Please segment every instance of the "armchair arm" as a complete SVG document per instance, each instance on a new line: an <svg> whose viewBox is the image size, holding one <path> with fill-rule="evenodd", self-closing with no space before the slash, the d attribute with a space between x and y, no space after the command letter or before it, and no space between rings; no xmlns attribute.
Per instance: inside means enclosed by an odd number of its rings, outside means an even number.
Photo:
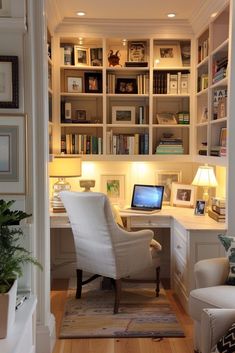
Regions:
<svg viewBox="0 0 235 353"><path fill-rule="evenodd" d="M220 285L225 283L229 272L229 263L227 258L214 258L210 259L202 260L196 263L194 269L196 284L196 288L201 288L213 286Z"/></svg>
<svg viewBox="0 0 235 353"><path fill-rule="evenodd" d="M235 321L235 309L225 309L212 308L208 309L204 309L202 313L201 320L201 353L210 353L212 349L217 343L222 336L227 332L230 327Z"/></svg>

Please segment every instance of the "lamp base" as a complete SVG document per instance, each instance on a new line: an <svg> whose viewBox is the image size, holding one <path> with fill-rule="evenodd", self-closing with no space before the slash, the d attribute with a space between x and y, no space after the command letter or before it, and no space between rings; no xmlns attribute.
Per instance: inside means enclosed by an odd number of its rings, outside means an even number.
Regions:
<svg viewBox="0 0 235 353"><path fill-rule="evenodd" d="M51 201L51 206L53 210L53 212L61 213L66 212L66 211L60 197L60 192L65 191L70 191L71 187L69 183L64 179L66 178L59 178L57 182L53 185L53 195Z"/></svg>

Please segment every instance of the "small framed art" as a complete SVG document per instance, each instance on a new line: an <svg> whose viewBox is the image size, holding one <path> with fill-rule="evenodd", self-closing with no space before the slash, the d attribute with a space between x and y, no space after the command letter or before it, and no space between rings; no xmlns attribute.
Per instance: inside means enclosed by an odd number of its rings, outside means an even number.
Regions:
<svg viewBox="0 0 235 353"><path fill-rule="evenodd" d="M201 216L205 215L206 203L206 201L202 200L196 200L195 209L194 214L195 212L195 215Z"/></svg>
<svg viewBox="0 0 235 353"><path fill-rule="evenodd" d="M163 200L163 204L167 204L170 205L171 200L172 184L173 182L177 183L181 182L181 171L173 171L157 170L155 176L156 174L156 184L159 185L163 185L164 187L164 193Z"/></svg>
<svg viewBox="0 0 235 353"><path fill-rule="evenodd" d="M93 66L102 66L103 64L103 49L101 48L90 48L90 65Z"/></svg>
<svg viewBox="0 0 235 353"><path fill-rule="evenodd" d="M182 61L181 56L180 45L176 43L171 43L167 44L163 43L165 44L157 44L156 46L155 59L155 67L178 67L182 66Z"/></svg>
<svg viewBox="0 0 235 353"><path fill-rule="evenodd" d="M172 202L173 206L192 207L194 207L195 193L196 188L192 185L181 184L177 183L172 183Z"/></svg>
<svg viewBox="0 0 235 353"><path fill-rule="evenodd" d="M146 41L131 41L129 42L128 43L128 61L131 62L144 62L146 61L146 57L147 45Z"/></svg>
<svg viewBox="0 0 235 353"><path fill-rule="evenodd" d="M19 93L18 72L18 56L0 56L0 108L19 108Z"/></svg>
<svg viewBox="0 0 235 353"><path fill-rule="evenodd" d="M79 46L75 45L74 48L74 62L75 66L88 66L89 64L89 52L88 48L86 48Z"/></svg>
<svg viewBox="0 0 235 353"><path fill-rule="evenodd" d="M82 93L83 78L81 77L67 77L67 91L71 93Z"/></svg>
<svg viewBox="0 0 235 353"><path fill-rule="evenodd" d="M136 94L137 92L137 83L135 78L117 78L117 79L116 93L123 94Z"/></svg>
<svg viewBox="0 0 235 353"><path fill-rule="evenodd" d="M112 106L112 123L115 124L135 124L135 107L133 106Z"/></svg>
<svg viewBox="0 0 235 353"><path fill-rule="evenodd" d="M101 175L101 191L106 194L113 203L123 203L125 200L125 175Z"/></svg>
<svg viewBox="0 0 235 353"><path fill-rule="evenodd" d="M99 72L86 72L84 73L85 85L85 93L102 93L102 74Z"/></svg>

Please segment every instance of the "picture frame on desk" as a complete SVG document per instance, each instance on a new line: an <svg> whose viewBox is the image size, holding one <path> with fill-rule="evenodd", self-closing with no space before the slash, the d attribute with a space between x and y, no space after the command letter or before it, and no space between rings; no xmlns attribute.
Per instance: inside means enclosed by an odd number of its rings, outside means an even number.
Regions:
<svg viewBox="0 0 235 353"><path fill-rule="evenodd" d="M102 74L99 72L86 72L84 73L85 87L85 93L102 93Z"/></svg>
<svg viewBox="0 0 235 353"><path fill-rule="evenodd" d="M203 216L205 215L206 205L206 201L202 200L196 200L195 208L194 213L195 215L199 216Z"/></svg>
<svg viewBox="0 0 235 353"><path fill-rule="evenodd" d="M171 43L167 44L163 43L165 44L157 44L155 47L155 55L154 66L157 67L181 67L182 65L181 52L179 43Z"/></svg>
<svg viewBox="0 0 235 353"><path fill-rule="evenodd" d="M101 191L107 195L112 203L122 205L124 205L125 201L125 175L101 175Z"/></svg>
<svg viewBox="0 0 235 353"><path fill-rule="evenodd" d="M18 70L18 56L0 56L0 108L10 109L13 108L19 108L19 93Z"/></svg>
<svg viewBox="0 0 235 353"><path fill-rule="evenodd" d="M135 106L112 106L112 124L135 124Z"/></svg>
<svg viewBox="0 0 235 353"><path fill-rule="evenodd" d="M171 203L172 183L174 182L176 183L180 183L182 178L182 172L178 170L179 171L173 171L157 170L155 174L155 179L156 185L163 185L164 187L163 204L168 205L172 204Z"/></svg>
<svg viewBox="0 0 235 353"><path fill-rule="evenodd" d="M172 199L171 203L173 206L190 207L194 207L195 197L196 186L191 185L176 183L173 182L172 185Z"/></svg>
<svg viewBox="0 0 235 353"><path fill-rule="evenodd" d="M0 118L0 194L6 195L17 194L24 195L26 191L26 122L26 115L1 115Z"/></svg>
<svg viewBox="0 0 235 353"><path fill-rule="evenodd" d="M75 45L74 48L74 65L77 66L88 66L89 64L89 49L87 48Z"/></svg>

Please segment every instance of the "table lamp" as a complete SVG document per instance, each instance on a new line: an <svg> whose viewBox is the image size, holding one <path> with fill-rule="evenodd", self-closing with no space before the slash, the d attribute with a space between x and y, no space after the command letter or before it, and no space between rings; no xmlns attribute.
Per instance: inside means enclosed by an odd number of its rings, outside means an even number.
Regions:
<svg viewBox="0 0 235 353"><path fill-rule="evenodd" d="M199 166L196 174L192 183L192 185L198 186L202 186L203 188L203 199L206 203L206 213L208 210L208 204L209 198L208 189L211 187L216 187L218 184L215 176L213 167L207 166L209 165L205 165L203 166Z"/></svg>
<svg viewBox="0 0 235 353"><path fill-rule="evenodd" d="M49 176L54 178L58 178L58 180L53 186L53 195L51 201L51 205L53 209L53 212L65 212L65 209L59 195L60 191L68 191L71 189L71 185L67 182L66 178L77 177L81 176L81 157L76 157L56 156L49 164Z"/></svg>

